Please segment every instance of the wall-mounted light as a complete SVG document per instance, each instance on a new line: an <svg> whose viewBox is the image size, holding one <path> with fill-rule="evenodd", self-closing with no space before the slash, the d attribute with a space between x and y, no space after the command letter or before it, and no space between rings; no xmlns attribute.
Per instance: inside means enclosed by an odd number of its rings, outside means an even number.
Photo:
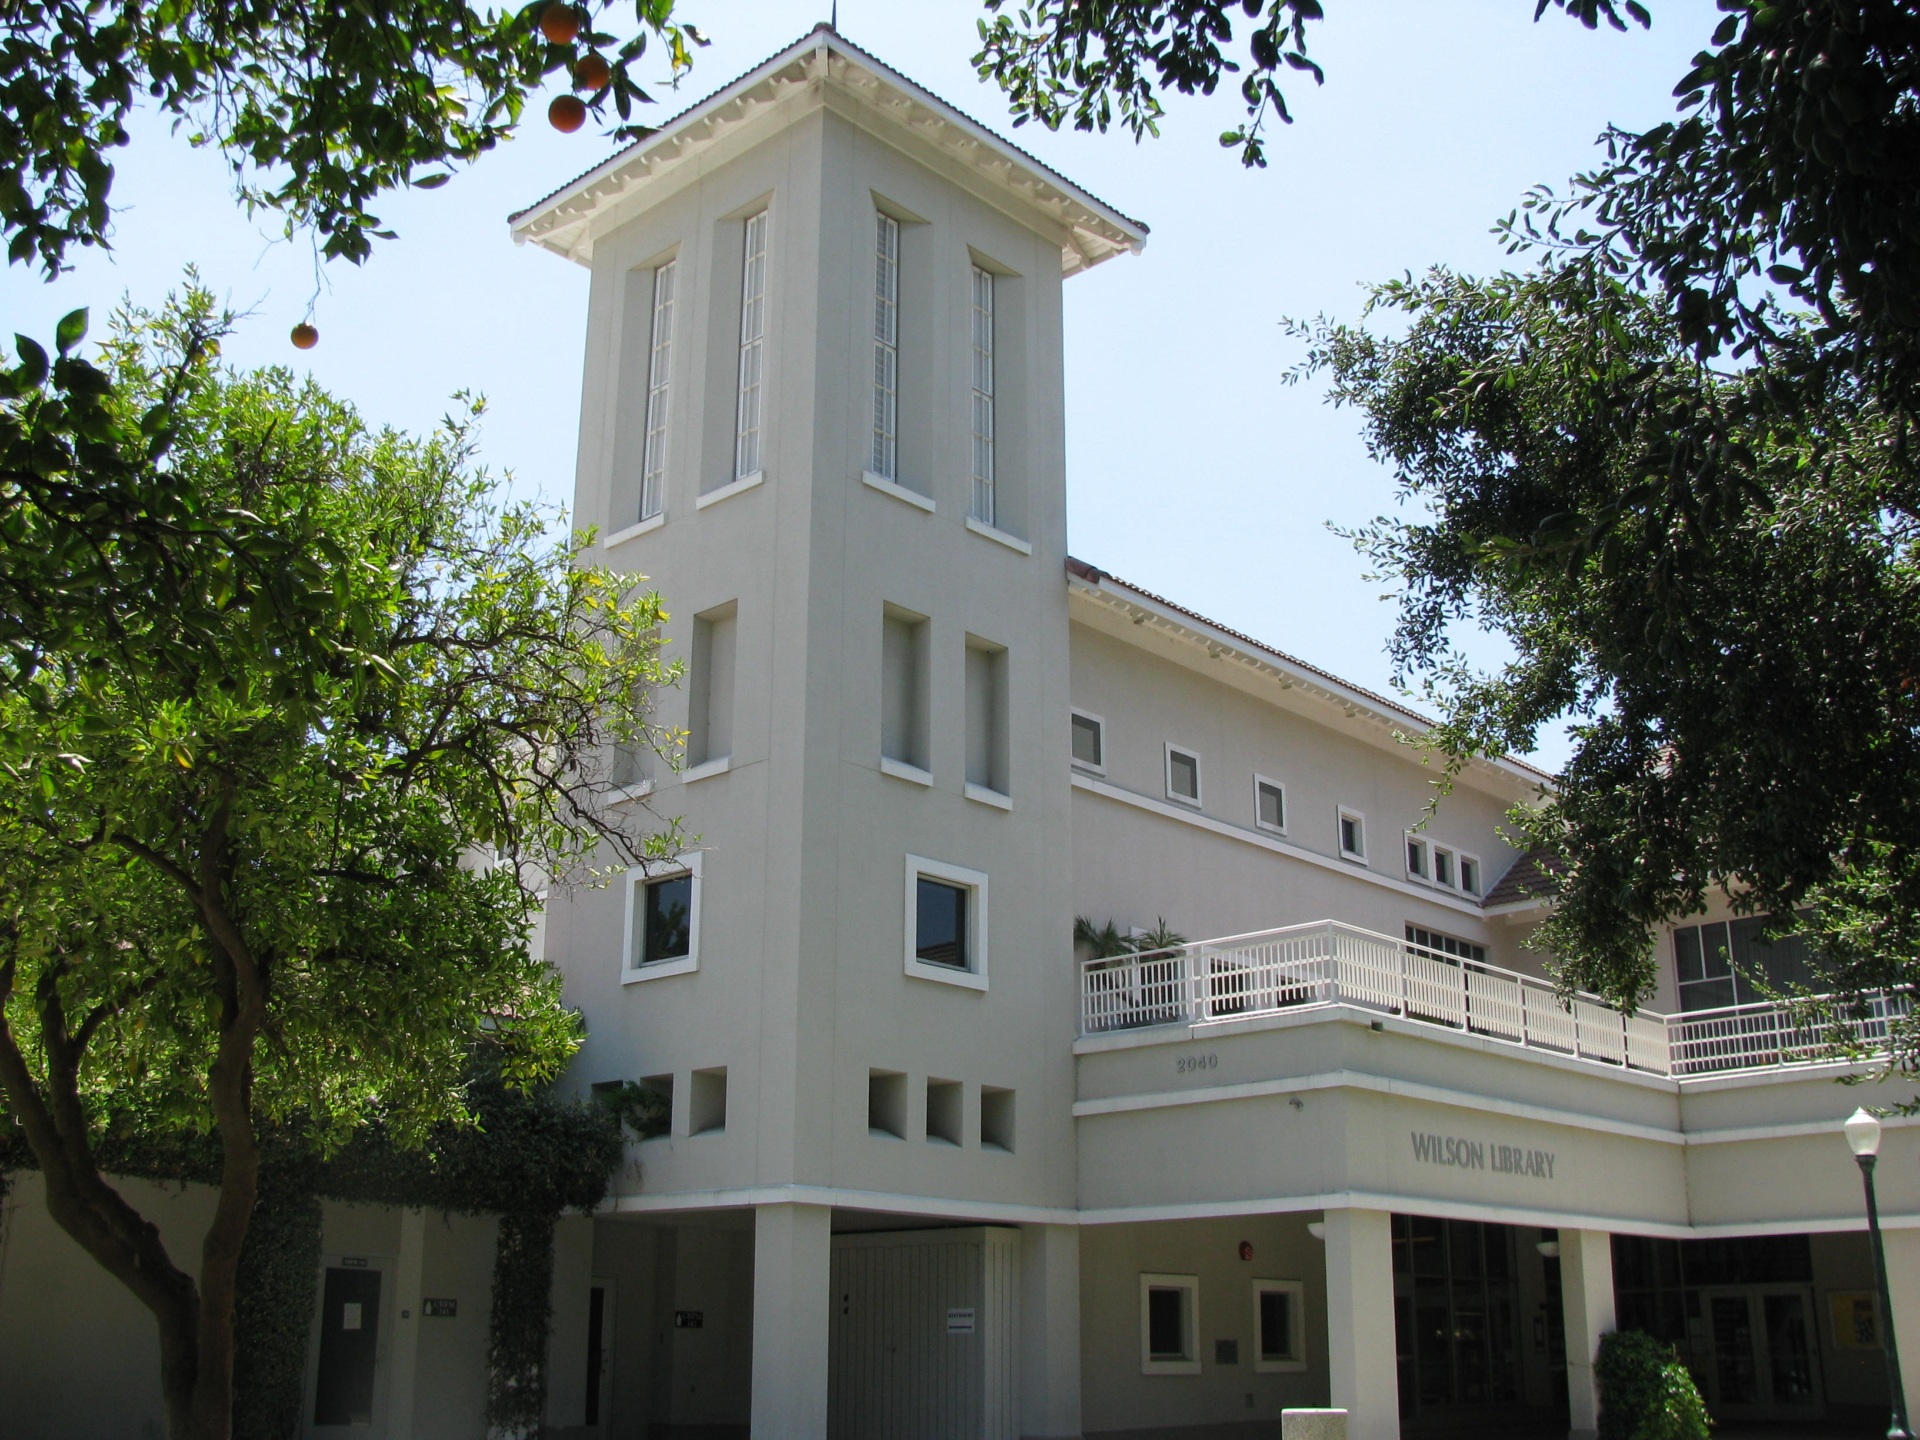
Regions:
<svg viewBox="0 0 1920 1440"><path fill-rule="evenodd" d="M1326 1229L1324 1222L1309 1222L1306 1228L1310 1236L1318 1241L1324 1241Z"/></svg>
<svg viewBox="0 0 1920 1440"><path fill-rule="evenodd" d="M1238 1254L1240 1261L1249 1262L1254 1258L1254 1247L1250 1241L1242 1240L1238 1246Z"/></svg>

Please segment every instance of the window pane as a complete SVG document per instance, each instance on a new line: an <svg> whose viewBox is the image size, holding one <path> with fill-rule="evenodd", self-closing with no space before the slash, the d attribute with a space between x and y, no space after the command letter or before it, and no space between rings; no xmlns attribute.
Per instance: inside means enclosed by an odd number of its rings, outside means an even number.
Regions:
<svg viewBox="0 0 1920 1440"><path fill-rule="evenodd" d="M1673 933L1677 979L1681 983L1703 979L1704 975L1699 929L1693 926L1675 928Z"/></svg>
<svg viewBox="0 0 1920 1440"><path fill-rule="evenodd" d="M1704 972L1707 977L1724 977L1732 975L1731 944L1727 925L1723 922L1699 927L1704 955Z"/></svg>
<svg viewBox="0 0 1920 1440"><path fill-rule="evenodd" d="M1195 757L1177 751L1170 753L1169 768L1171 789L1174 794L1189 799L1197 799L1199 791L1198 772L1198 763Z"/></svg>
<svg viewBox="0 0 1920 1440"><path fill-rule="evenodd" d="M1437 884L1450 887L1453 883L1452 872L1452 852L1436 848L1433 853L1433 878Z"/></svg>
<svg viewBox="0 0 1920 1440"><path fill-rule="evenodd" d="M1357 817L1341 815L1339 825L1339 836L1341 849L1345 853L1357 856L1364 855L1364 839L1361 821Z"/></svg>
<svg viewBox="0 0 1920 1440"><path fill-rule="evenodd" d="M1477 895L1480 890L1478 862L1466 857L1461 857L1458 863L1459 867L1460 887L1465 893Z"/></svg>
<svg viewBox="0 0 1920 1440"><path fill-rule="evenodd" d="M1258 786L1258 819L1260 824L1277 830L1285 828L1284 800L1283 793L1279 787L1260 782Z"/></svg>
<svg viewBox="0 0 1920 1440"><path fill-rule="evenodd" d="M916 958L924 962L964 969L969 965L967 922L970 895L966 888L921 876L916 881Z"/></svg>
<svg viewBox="0 0 1920 1440"><path fill-rule="evenodd" d="M1426 863L1426 848L1423 842L1410 838L1407 849L1407 866L1410 874L1424 878L1427 872ZM1348 844L1343 830L1342 844L1344 848Z"/></svg>
<svg viewBox="0 0 1920 1440"><path fill-rule="evenodd" d="M1261 1360L1278 1361L1291 1359L1293 1355L1291 1336L1291 1295L1280 1291L1262 1291L1259 1297L1259 1351Z"/></svg>
<svg viewBox="0 0 1920 1440"><path fill-rule="evenodd" d="M1148 1293L1148 1332L1150 1357L1155 1359L1178 1360L1188 1358L1185 1336L1185 1291L1169 1287L1150 1287Z"/></svg>
<svg viewBox="0 0 1920 1440"><path fill-rule="evenodd" d="M645 888L645 911L640 960L642 964L683 957L690 953L690 931L692 880L687 874L648 883Z"/></svg>
<svg viewBox="0 0 1920 1440"><path fill-rule="evenodd" d="M976 266L972 271L971 458L972 481L970 515L988 525L996 524L994 433L994 276Z"/></svg>
<svg viewBox="0 0 1920 1440"><path fill-rule="evenodd" d="M1101 725L1091 718L1075 715L1072 719L1072 758L1086 765L1103 766Z"/></svg>

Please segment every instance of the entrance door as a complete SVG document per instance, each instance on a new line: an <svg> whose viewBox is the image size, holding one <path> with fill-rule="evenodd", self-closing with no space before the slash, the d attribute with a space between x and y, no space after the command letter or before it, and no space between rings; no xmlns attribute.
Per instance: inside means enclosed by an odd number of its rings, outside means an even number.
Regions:
<svg viewBox="0 0 1920 1440"><path fill-rule="evenodd" d="M614 1280L610 1277L594 1277L589 1294L585 1426L604 1430L611 1425L612 1411Z"/></svg>
<svg viewBox="0 0 1920 1440"><path fill-rule="evenodd" d="M312 1425L372 1427L374 1420L382 1274L373 1268L328 1267L325 1273Z"/></svg>
<svg viewBox="0 0 1920 1440"><path fill-rule="evenodd" d="M1701 1297L1701 1320L1711 1381L1709 1401L1716 1419L1808 1419L1819 1415L1823 1408L1812 1330L1812 1292L1799 1288L1745 1287L1735 1290L1705 1290ZM1698 1359L1702 1348L1697 1337L1694 1349Z"/></svg>

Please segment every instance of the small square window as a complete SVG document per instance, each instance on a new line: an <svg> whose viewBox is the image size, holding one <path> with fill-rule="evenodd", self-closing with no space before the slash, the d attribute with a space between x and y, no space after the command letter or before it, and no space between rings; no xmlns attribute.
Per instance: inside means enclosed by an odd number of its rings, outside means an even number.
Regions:
<svg viewBox="0 0 1920 1440"><path fill-rule="evenodd" d="M1256 827L1284 835L1286 828L1286 808L1283 786L1256 774L1255 779L1256 801Z"/></svg>
<svg viewBox="0 0 1920 1440"><path fill-rule="evenodd" d="M1166 748L1166 789L1169 797L1196 806L1201 803L1200 764L1197 754L1169 744Z"/></svg>
<svg viewBox="0 0 1920 1440"><path fill-rule="evenodd" d="M1256 1341L1255 1370L1266 1372L1302 1371L1306 1368L1302 1310L1302 1282L1285 1280L1256 1280L1252 1282Z"/></svg>
<svg viewBox="0 0 1920 1440"><path fill-rule="evenodd" d="M986 987L987 918L985 873L911 856L906 859L906 907L905 965L908 975L981 989Z"/></svg>
<svg viewBox="0 0 1920 1440"><path fill-rule="evenodd" d="M1143 1375L1199 1374L1200 1368L1196 1338L1198 1331L1197 1298L1198 1282L1195 1276L1144 1274L1140 1276L1140 1356Z"/></svg>
<svg viewBox="0 0 1920 1440"><path fill-rule="evenodd" d="M1338 813L1337 831L1340 854L1344 858L1366 863L1365 825L1364 816L1358 812L1342 809Z"/></svg>
<svg viewBox="0 0 1920 1440"><path fill-rule="evenodd" d="M1100 717L1076 710L1071 713L1071 751L1073 764L1078 768L1104 774L1104 722Z"/></svg>
<svg viewBox="0 0 1920 1440"><path fill-rule="evenodd" d="M697 852L680 857L674 870L664 874L633 873L629 883L624 950L623 979L641 980L688 972L698 968L700 925L701 855Z"/></svg>

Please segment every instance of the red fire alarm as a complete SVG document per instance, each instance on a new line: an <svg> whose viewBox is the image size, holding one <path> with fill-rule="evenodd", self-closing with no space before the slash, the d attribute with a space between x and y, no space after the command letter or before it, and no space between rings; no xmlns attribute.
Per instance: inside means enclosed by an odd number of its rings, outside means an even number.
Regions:
<svg viewBox="0 0 1920 1440"><path fill-rule="evenodd" d="M1240 1260L1244 1262L1250 1262L1254 1255L1254 1248L1250 1241L1243 1240L1239 1243L1238 1252Z"/></svg>

